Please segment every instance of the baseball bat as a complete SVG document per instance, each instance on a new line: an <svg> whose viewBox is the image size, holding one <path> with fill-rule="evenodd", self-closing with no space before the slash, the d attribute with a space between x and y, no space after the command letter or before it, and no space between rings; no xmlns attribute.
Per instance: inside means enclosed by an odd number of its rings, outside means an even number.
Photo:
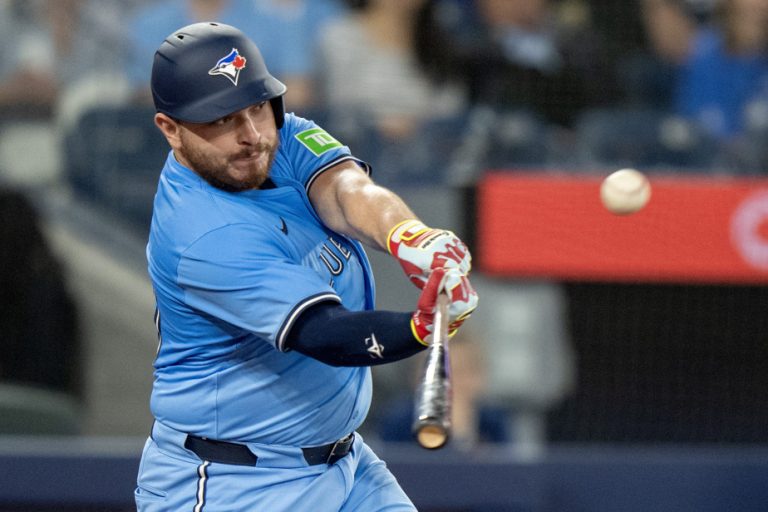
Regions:
<svg viewBox="0 0 768 512"><path fill-rule="evenodd" d="M445 293L439 293L437 301L432 344L427 350L427 355L416 394L412 431L419 445L427 449L438 449L445 445L450 436L451 428L451 414L452 396L449 345L448 326L448 316L449 298Z"/></svg>

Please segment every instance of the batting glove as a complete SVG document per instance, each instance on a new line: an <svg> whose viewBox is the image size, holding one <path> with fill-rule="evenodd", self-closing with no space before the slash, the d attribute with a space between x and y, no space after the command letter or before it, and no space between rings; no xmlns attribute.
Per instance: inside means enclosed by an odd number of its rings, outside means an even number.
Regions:
<svg viewBox="0 0 768 512"><path fill-rule="evenodd" d="M466 245L451 231L430 228L417 220L407 220L398 224L390 231L387 242L387 250L397 259L408 277L418 288L423 289L432 271L437 268L448 268L457 269L461 275L467 275L471 269L471 255Z"/></svg>
<svg viewBox="0 0 768 512"><path fill-rule="evenodd" d="M449 335L452 336L477 307L478 296L467 277L455 269L440 268L434 268L423 288L411 320L411 328L415 338L424 345L430 345L434 328L435 316L438 294L445 291L450 299L448 311L448 325Z"/></svg>

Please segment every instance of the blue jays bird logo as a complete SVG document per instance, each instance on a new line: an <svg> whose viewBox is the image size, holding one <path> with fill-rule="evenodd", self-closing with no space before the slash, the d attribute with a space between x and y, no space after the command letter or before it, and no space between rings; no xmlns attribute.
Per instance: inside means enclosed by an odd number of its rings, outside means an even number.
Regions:
<svg viewBox="0 0 768 512"><path fill-rule="evenodd" d="M246 67L246 58L240 55L238 50L232 47L232 51L226 56L220 59L212 69L207 73L210 75L222 75L226 77L236 86L238 81L240 71Z"/></svg>

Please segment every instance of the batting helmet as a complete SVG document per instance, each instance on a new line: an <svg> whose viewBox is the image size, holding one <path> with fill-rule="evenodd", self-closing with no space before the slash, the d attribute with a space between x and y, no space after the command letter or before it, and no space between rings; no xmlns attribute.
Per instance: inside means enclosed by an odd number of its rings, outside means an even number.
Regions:
<svg viewBox="0 0 768 512"><path fill-rule="evenodd" d="M210 122L262 101L271 101L277 127L282 128L284 113L283 97L287 87L268 72L260 51L255 43L237 28L224 24L212 22L202 22L183 27L168 36L155 53L151 77L151 89L156 110L178 120L194 123Z"/></svg>

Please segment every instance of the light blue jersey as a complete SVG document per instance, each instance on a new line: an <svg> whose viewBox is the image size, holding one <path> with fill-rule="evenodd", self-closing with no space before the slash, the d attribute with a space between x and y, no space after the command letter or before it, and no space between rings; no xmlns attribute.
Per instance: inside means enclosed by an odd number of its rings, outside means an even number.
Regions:
<svg viewBox="0 0 768 512"><path fill-rule="evenodd" d="M296 446L313 446L331 442L355 430L365 418L371 401L371 376L369 367L336 368L287 349L284 342L288 331L301 312L320 301L335 301L354 311L374 309L374 283L368 260L360 244L324 227L308 200L307 192L316 176L342 161L353 159L348 149L310 121L288 114L280 133L280 145L270 175L277 188L230 193L214 187L175 159L171 151L161 174L147 252L150 274L156 295L160 338L151 403L152 412L159 422L177 431L222 440ZM357 161L367 171L368 165Z"/></svg>

